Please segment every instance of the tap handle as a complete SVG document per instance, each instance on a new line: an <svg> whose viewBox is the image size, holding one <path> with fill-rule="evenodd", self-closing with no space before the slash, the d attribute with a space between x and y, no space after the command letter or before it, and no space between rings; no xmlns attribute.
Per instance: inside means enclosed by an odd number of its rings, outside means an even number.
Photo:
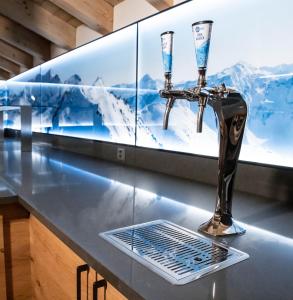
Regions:
<svg viewBox="0 0 293 300"><path fill-rule="evenodd" d="M174 32L172 31L168 31L161 34L161 38L162 54L163 63L165 76L165 78L167 74L170 78L171 77L172 71L172 65L173 45L173 38Z"/></svg>
<svg viewBox="0 0 293 300"><path fill-rule="evenodd" d="M197 66L199 75L198 84L200 87L204 87L206 85L206 81L205 78L207 66L209 51L211 34L213 21L207 20L206 21L194 22L196 23L192 24L192 29L194 38L196 58Z"/></svg>

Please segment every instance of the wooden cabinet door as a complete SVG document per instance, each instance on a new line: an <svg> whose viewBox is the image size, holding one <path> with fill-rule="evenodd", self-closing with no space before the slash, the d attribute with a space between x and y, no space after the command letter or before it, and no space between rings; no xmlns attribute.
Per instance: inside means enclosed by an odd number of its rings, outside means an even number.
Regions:
<svg viewBox="0 0 293 300"><path fill-rule="evenodd" d="M30 233L31 255L31 267L33 291L33 299L38 300L76 300L76 284L77 279L76 277L77 267L86 263L80 258L67 246L60 240L47 228L34 217L31 214L30 223ZM87 299L87 282L88 274L85 272L82 276L81 300Z"/></svg>
<svg viewBox="0 0 293 300"><path fill-rule="evenodd" d="M3 217L4 216L0 215L0 299L4 299L3 300L7 299L6 296L6 285L5 268L5 264L4 245L4 236L3 221Z"/></svg>
<svg viewBox="0 0 293 300"><path fill-rule="evenodd" d="M98 296L98 300L127 300L127 298L123 295L108 282L107 283L107 288L105 289L102 287L98 289ZM93 299L93 283L96 281L102 280L104 279L101 275L97 274L91 267L89 277L89 299L97 300L97 299Z"/></svg>
<svg viewBox="0 0 293 300"><path fill-rule="evenodd" d="M1 230L1 237L0 256L0 281L1 293L4 293L4 286L6 291L6 298L16 300L31 300L32 296L31 284L30 261L29 229L29 213L22 207L16 203L6 204L0 205L0 213L2 226L0 226ZM0 299L4 299L1 294ZM6 260L3 262L3 257ZM4 249L4 255L3 252L3 247Z"/></svg>
<svg viewBox="0 0 293 300"><path fill-rule="evenodd" d="M35 217L31 215L30 220L30 233L31 255L31 267L33 291L33 299L38 300L76 300L76 284L77 279L76 274L78 266L86 263L80 258L67 246L60 240L47 228L41 223ZM88 272L83 272L81 279L81 300L93 300L93 282L104 279L91 267ZM107 283L106 296L104 288L98 288L98 300L128 300L109 283Z"/></svg>
<svg viewBox="0 0 293 300"><path fill-rule="evenodd" d="M99 290L98 295L98 299L109 300L127 300L127 298L116 289L108 282L107 281L106 298L104 296L104 291L101 289ZM98 275L98 280L100 280L104 278L100 275Z"/></svg>

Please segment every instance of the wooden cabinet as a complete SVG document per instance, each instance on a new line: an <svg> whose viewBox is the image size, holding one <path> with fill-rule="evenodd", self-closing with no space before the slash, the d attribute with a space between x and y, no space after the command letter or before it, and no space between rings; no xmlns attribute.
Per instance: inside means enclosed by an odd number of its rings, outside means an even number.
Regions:
<svg viewBox="0 0 293 300"><path fill-rule="evenodd" d="M32 299L31 274L30 271L30 256L29 233L29 213L19 205L15 203L16 204L8 204L0 206L0 273L0 299L28 300Z"/></svg>
<svg viewBox="0 0 293 300"><path fill-rule="evenodd" d="M6 284L5 269L5 265L4 246L4 235L3 220L3 216L0 215L0 299L6 299Z"/></svg>
<svg viewBox="0 0 293 300"><path fill-rule="evenodd" d="M30 216L30 234L31 256L31 268L33 292L33 299L38 300L73 300L77 299L77 267L86 264L81 258L77 256L74 252L52 233L52 232L33 216ZM86 271L81 273L81 296L80 300L93 299L93 285L95 281L103 279L100 275L95 272L91 267ZM114 288L111 284L107 283L106 296L106 300L126 300L126 298ZM104 288L98 288L98 299L101 300L105 299L104 294Z"/></svg>
<svg viewBox="0 0 293 300"><path fill-rule="evenodd" d="M108 282L107 283L107 287L104 295L104 289L99 289L98 292L98 299L117 300L127 300L127 298L118 291ZM101 280L104 278L100 275L96 276L98 277L97 280Z"/></svg>
<svg viewBox="0 0 293 300"><path fill-rule="evenodd" d="M94 282L99 282L104 281L104 278L100 275L95 272L92 268L90 268L89 279L89 299L97 300L97 299L108 300L127 300L127 298L118 291L108 282L106 284L106 288L102 287L97 290L97 298L95 299L93 296L93 286Z"/></svg>
<svg viewBox="0 0 293 300"><path fill-rule="evenodd" d="M18 204L12 204L8 205L0 205L0 300L93 300L93 283L103 279L97 272L88 266L88 270L80 273L80 277L77 276L77 267L87 264L77 255L63 242L36 218ZM111 284L107 282L107 289L102 287L98 289L98 300L126 300L126 298L114 288ZM77 286L79 280L80 282L80 297L77 297Z"/></svg>
<svg viewBox="0 0 293 300"><path fill-rule="evenodd" d="M76 270L79 265L85 264L85 262L81 259L72 251L49 230L32 215L30 218L30 234L31 256L31 269L33 292L33 299L52 300L50 299L59 300L76 299ZM86 299L86 287L82 291L82 299Z"/></svg>

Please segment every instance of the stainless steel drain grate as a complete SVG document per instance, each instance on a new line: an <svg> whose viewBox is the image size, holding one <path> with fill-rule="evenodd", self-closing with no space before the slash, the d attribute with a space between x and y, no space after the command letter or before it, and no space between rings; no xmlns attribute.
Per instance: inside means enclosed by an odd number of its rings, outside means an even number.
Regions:
<svg viewBox="0 0 293 300"><path fill-rule="evenodd" d="M170 222L163 220L158 220L152 222L121 228L100 234L105 239L120 249L160 275L169 281L173 284L184 284L197 279L207 274L224 268L248 258L249 255L235 249L219 243Z"/></svg>

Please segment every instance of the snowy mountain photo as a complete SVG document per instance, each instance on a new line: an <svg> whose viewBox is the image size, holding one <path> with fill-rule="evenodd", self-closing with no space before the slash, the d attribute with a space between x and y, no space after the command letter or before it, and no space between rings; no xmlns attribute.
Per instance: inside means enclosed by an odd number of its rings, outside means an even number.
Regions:
<svg viewBox="0 0 293 300"><path fill-rule="evenodd" d="M27 84L25 88L18 88L14 94L10 89L9 105L21 102L30 103L34 108L34 118L42 118L41 131L48 133L60 134L119 142L123 141L128 144L134 144L135 130L135 101L136 97L135 84L121 84L106 88L101 77L97 77L91 86L84 85L82 79L75 73L62 83L58 75L53 76L49 70L44 77L47 83L41 83L42 89L41 97L37 95L36 86ZM293 65L282 65L271 68L266 67L256 68L243 62L234 65L208 77L208 85L213 86L223 83L238 90L244 97L248 105L249 111L242 152L253 151L258 147L263 156L268 153L277 155L279 148L293 148L293 141L288 143L293 127ZM214 115L211 108L207 107L204 118L204 126L202 135L195 132L197 104L178 100L172 110L170 118L170 126L168 131L162 130L162 123L165 107L165 100L160 98L158 92L163 86L163 81L159 79L154 79L146 73L138 82L137 131L137 145L194 153L216 156L218 151L217 129ZM175 88L192 88L196 82L191 80L174 84ZM34 94L38 101L32 101L31 97L24 97ZM25 93L26 88L31 92Z"/></svg>

